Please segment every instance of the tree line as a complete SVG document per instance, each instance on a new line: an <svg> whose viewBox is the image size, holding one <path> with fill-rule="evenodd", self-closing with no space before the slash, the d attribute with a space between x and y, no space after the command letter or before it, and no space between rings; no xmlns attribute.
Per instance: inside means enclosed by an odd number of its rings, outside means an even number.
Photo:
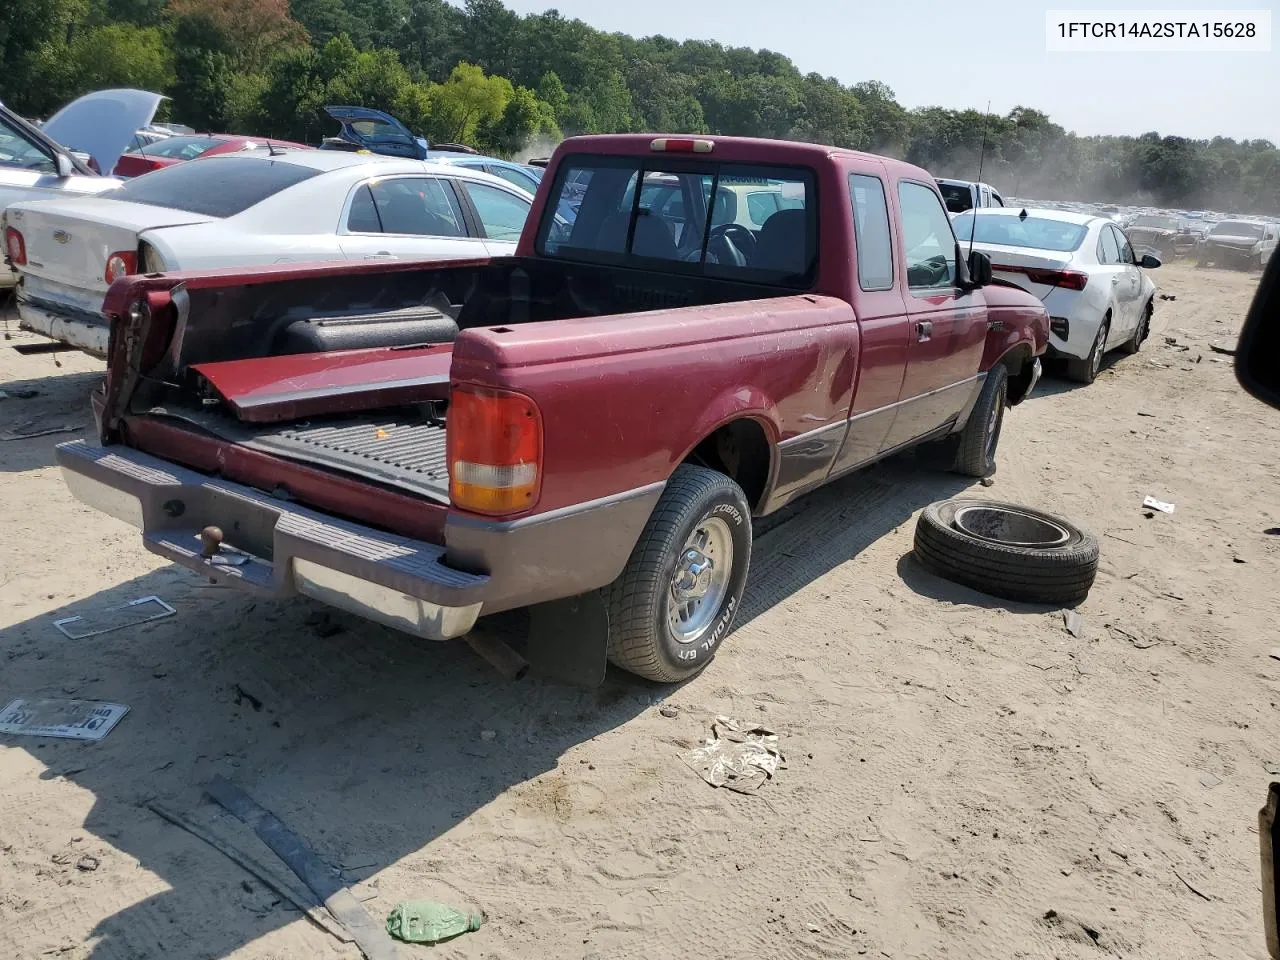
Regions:
<svg viewBox="0 0 1280 960"><path fill-rule="evenodd" d="M326 103L360 104L386 110L432 141L464 142L505 156L544 152L564 134L653 130L797 139L889 154L924 166L936 175L984 179L1015 196L1280 214L1280 152L1270 141L1194 140L1151 132L1131 137L1083 137L1067 131L1039 110L1019 106L1004 116L933 107L905 110L889 87L873 79L850 85L800 69L779 52L605 32L554 11L520 17L497 0L467 0L463 8L442 0L5 0L0 6L0 100L26 116L44 117L83 92L110 86L136 86L168 94L165 116L201 130L239 132L315 143L337 129L321 110Z"/></svg>

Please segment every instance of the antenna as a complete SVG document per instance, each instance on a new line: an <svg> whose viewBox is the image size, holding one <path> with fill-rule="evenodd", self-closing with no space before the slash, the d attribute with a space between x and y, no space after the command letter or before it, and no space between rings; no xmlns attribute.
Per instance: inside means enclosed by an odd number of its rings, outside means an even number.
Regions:
<svg viewBox="0 0 1280 960"><path fill-rule="evenodd" d="M981 142L978 175L978 184L980 185L982 180L990 112L990 99L984 115L982 144ZM968 255L971 259L976 231L977 210L975 206L972 216ZM981 189L979 185L979 201L981 198Z"/></svg>
<svg viewBox="0 0 1280 960"><path fill-rule="evenodd" d="M269 155L273 157L277 155L277 154L270 139L265 142L269 152Z"/></svg>

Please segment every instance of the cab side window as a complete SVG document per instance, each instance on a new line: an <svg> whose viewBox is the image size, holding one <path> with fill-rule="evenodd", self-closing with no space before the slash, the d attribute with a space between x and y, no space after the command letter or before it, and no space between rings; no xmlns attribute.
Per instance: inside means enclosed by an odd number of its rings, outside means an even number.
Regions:
<svg viewBox="0 0 1280 960"><path fill-rule="evenodd" d="M927 290L954 286L956 278L956 242L950 219L936 193L924 185L909 181L901 181L898 186L902 223L902 245L904 249L908 286L913 290Z"/></svg>
<svg viewBox="0 0 1280 960"><path fill-rule="evenodd" d="M864 291L888 290L893 287L894 280L891 238L886 198L882 181L877 177L852 173L849 181L855 232L859 286Z"/></svg>

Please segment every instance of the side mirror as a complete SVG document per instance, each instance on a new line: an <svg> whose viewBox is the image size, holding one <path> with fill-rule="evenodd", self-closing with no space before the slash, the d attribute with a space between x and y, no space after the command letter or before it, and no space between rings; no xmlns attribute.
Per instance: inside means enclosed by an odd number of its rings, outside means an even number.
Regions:
<svg viewBox="0 0 1280 960"><path fill-rule="evenodd" d="M1162 261L1157 257L1151 254L1144 254L1138 264L1141 267L1145 269L1156 269L1162 265Z"/></svg>
<svg viewBox="0 0 1280 960"><path fill-rule="evenodd" d="M985 253L978 251L972 251L968 259L968 271L971 284L975 287L982 287L991 284L993 276L991 260Z"/></svg>
<svg viewBox="0 0 1280 960"><path fill-rule="evenodd" d="M75 174L75 168L70 158L65 153L57 152L54 157L55 169L58 177L64 179L71 177Z"/></svg>

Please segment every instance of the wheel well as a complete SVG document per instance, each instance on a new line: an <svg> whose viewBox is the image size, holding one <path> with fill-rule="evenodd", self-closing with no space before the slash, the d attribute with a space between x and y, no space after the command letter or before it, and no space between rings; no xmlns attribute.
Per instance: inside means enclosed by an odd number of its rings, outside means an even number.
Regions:
<svg viewBox="0 0 1280 960"><path fill-rule="evenodd" d="M1033 372L1032 353L1030 346L1023 344L1011 350L998 361L1007 368L1009 378L1007 400L1011 406L1020 403L1025 397L1031 386Z"/></svg>
<svg viewBox="0 0 1280 960"><path fill-rule="evenodd" d="M748 502L754 510L761 506L769 479L771 467L771 450L768 436L760 423L750 419L741 419L721 426L701 441L687 457L686 462L695 463L726 474L741 487Z"/></svg>

